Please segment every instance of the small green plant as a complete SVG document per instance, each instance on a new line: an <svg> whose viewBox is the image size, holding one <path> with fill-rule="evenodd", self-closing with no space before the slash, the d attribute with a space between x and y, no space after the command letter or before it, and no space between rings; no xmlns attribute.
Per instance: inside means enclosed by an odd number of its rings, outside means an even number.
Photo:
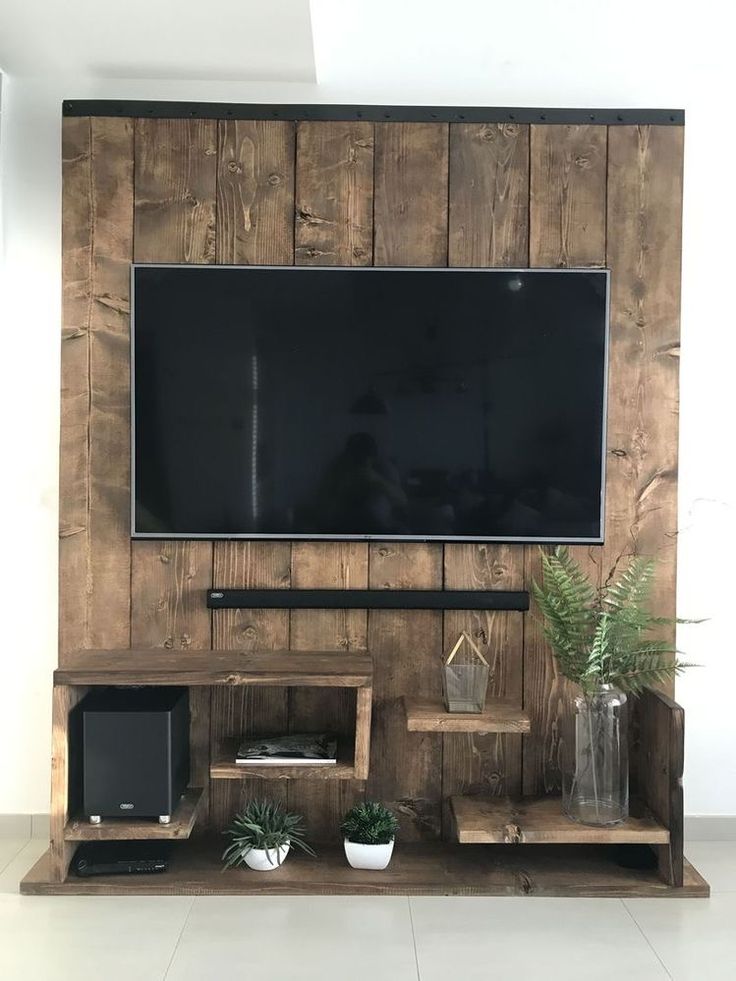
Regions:
<svg viewBox="0 0 736 981"><path fill-rule="evenodd" d="M533 582L533 593L544 619L545 636L552 647L562 674L580 686L587 696L604 684L611 684L623 691L637 692L646 687L660 683L691 665L676 659L677 650L671 642L650 636L656 628L680 622L693 622L653 616L647 607L655 570L654 560L634 556L624 571L614 580L612 574L602 589L597 589L584 574L565 547L559 545L551 555L542 552L543 585Z"/></svg>
<svg viewBox="0 0 736 981"><path fill-rule="evenodd" d="M348 840L355 843L371 845L389 844L395 838L398 827L398 823L393 813L381 803L375 802L366 802L357 805L347 812L342 822L341 829L344 837Z"/></svg>
<svg viewBox="0 0 736 981"><path fill-rule="evenodd" d="M253 849L266 850L269 863L274 864L271 854L278 856L278 849L288 844L311 855L315 854L311 847L305 842L302 816L285 812L279 803L266 800L255 800L248 803L244 810L235 816L230 826L222 833L232 838L232 842L223 852L224 870L233 866L244 864L246 855Z"/></svg>

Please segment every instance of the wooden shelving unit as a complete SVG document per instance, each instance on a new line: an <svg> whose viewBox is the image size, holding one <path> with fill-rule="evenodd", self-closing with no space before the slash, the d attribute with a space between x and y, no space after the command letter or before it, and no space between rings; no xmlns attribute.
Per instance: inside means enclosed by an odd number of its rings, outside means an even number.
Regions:
<svg viewBox="0 0 736 981"><path fill-rule="evenodd" d="M83 879L71 877L63 882L53 881L48 853L42 857L23 882L23 893L37 895L362 895L554 896L625 897L707 897L708 885L691 865L685 861L682 887L674 888L663 881L655 868L634 869L618 865L606 847L547 846L514 848L502 844L478 849L440 841L426 844L397 843L391 865L383 872L356 870L348 866L341 846L318 847L315 860L295 852L281 868L265 874L243 869L221 872L222 839L207 836L175 845L168 872L146 876L106 876Z"/></svg>
<svg viewBox="0 0 736 981"><path fill-rule="evenodd" d="M203 789L189 787L182 797L168 824L159 824L157 819L135 819L117 818L105 819L101 824L90 824L88 820L83 818L68 821L64 829L64 840L70 842L121 840L157 840L188 839L196 822L198 809L203 795Z"/></svg>
<svg viewBox="0 0 736 981"><path fill-rule="evenodd" d="M462 844L637 844L668 845L671 833L646 808L632 806L633 813L639 812L639 816L631 816L625 823L610 827L593 827L573 822L563 814L560 799L555 797L532 798L514 802L503 798L495 799L476 797L451 797L451 807L456 827L458 842Z"/></svg>
<svg viewBox="0 0 736 981"><path fill-rule="evenodd" d="M488 700L483 713L451 713L447 711L441 699L421 699L404 697L403 702L408 731L417 732L457 733L462 732L487 733L522 733L530 731L530 722L528 714L519 706L507 700Z"/></svg>
<svg viewBox="0 0 736 981"><path fill-rule="evenodd" d="M154 839L183 840L190 838L201 811L206 810L209 780L251 778L317 780L366 780L369 766L373 678L373 661L367 652L280 651L275 652L225 651L178 651L157 649L149 650L86 650L75 653L54 674L52 721L53 752L50 848L44 870L50 884L80 888L78 882L68 877L69 865L78 842L87 841ZM75 815L74 788L70 786L69 763L69 715L92 686L178 685L190 687L192 710L190 745L192 782L202 784L188 789L168 825L122 818L108 819L94 826ZM322 768L285 767L271 768L240 767L221 756L210 760L209 714L202 714L193 692L219 686L248 686L356 689L355 733L352 747L344 748L336 767ZM34 891L28 876L21 884L21 892Z"/></svg>

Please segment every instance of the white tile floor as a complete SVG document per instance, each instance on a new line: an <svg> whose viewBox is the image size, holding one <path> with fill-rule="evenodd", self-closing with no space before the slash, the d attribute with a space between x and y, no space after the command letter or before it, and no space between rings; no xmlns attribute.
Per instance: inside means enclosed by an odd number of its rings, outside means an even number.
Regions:
<svg viewBox="0 0 736 981"><path fill-rule="evenodd" d="M210 898L20 897L17 882L47 847L42 840L0 839L0 980L5 981L131 981L364 981L488 981L516 977L536 981L609 981L656 981L670 978L680 981L736 981L736 843L690 843L686 854L712 885L711 900L640 900L353 897L283 898L214 897Z"/></svg>

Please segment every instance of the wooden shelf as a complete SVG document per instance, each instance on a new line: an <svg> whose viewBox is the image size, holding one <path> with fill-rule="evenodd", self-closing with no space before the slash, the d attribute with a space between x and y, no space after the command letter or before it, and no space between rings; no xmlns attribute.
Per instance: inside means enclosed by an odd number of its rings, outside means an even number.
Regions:
<svg viewBox="0 0 736 981"><path fill-rule="evenodd" d="M185 839L189 838L197 818L197 813L203 792L201 788L188 788L167 825L159 824L156 818L143 819L105 818L100 825L90 824L87 819L74 819L67 822L64 829L64 840L72 842L90 841L162 839Z"/></svg>
<svg viewBox="0 0 736 981"><path fill-rule="evenodd" d="M483 713L448 713L441 699L419 699L403 697L403 701L408 731L420 731L446 733L470 732L483 733L522 733L530 731L530 720L528 715L518 706L509 701L501 700L488 700Z"/></svg>
<svg viewBox="0 0 736 981"><path fill-rule="evenodd" d="M21 883L21 893L39 895L394 895L659 897L706 897L709 893L708 885L691 865L686 862L683 887L672 887L663 881L654 867L634 869L617 864L616 849L597 847L531 846L521 849L493 845L479 850L444 842L417 844L398 842L390 866L384 872L355 870L347 865L341 845L317 846L316 860L293 852L282 868L265 874L244 869L221 872L222 840L214 836L194 839L174 846L169 872L134 876L69 877L64 882L53 882L48 852L42 857Z"/></svg>
<svg viewBox="0 0 736 981"><path fill-rule="evenodd" d="M367 653L313 652L177 651L151 649L147 650L88 650L75 652L68 663L54 671L55 685L242 685L332 687L360 687L372 684L373 672L372 657Z"/></svg>
<svg viewBox="0 0 736 981"><path fill-rule="evenodd" d="M333 766L251 766L236 763L237 742L226 745L210 768L210 779L226 780L259 779L269 780L290 779L323 781L328 780L357 780L352 749L338 745L337 763Z"/></svg>
<svg viewBox="0 0 736 981"><path fill-rule="evenodd" d="M651 813L642 808L639 816L631 817L623 824L606 828L586 826L572 821L563 814L560 799L556 797L530 798L514 802L502 798L494 799L475 797L451 797L451 806L455 821L458 841L462 844L667 844L670 839L669 831L658 822Z"/></svg>

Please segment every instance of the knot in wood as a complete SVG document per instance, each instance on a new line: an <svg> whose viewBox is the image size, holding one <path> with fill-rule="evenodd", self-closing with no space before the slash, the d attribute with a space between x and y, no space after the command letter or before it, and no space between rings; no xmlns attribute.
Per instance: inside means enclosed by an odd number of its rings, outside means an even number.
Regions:
<svg viewBox="0 0 736 981"><path fill-rule="evenodd" d="M581 169L587 169L590 165L590 158L585 155L580 154L575 156L574 161L575 166Z"/></svg>
<svg viewBox="0 0 736 981"><path fill-rule="evenodd" d="M256 628L252 625L248 625L243 631L244 636L250 639L254 639L257 635Z"/></svg>
<svg viewBox="0 0 736 981"><path fill-rule="evenodd" d="M612 455L620 458L624 458L628 455L625 450L621 448L615 448L611 450Z"/></svg>
<svg viewBox="0 0 736 981"><path fill-rule="evenodd" d="M191 645L191 636L185 633L180 636L180 647L183 649L188 649Z"/></svg>
<svg viewBox="0 0 736 981"><path fill-rule="evenodd" d="M167 564L170 562L170 558L168 554L166 552L162 552L160 553L159 554L159 559L162 564Z"/></svg>
<svg viewBox="0 0 736 981"><path fill-rule="evenodd" d="M522 843L524 839L523 832L519 825L512 823L508 823L503 830L503 839L505 843L514 844Z"/></svg>
<svg viewBox="0 0 736 981"><path fill-rule="evenodd" d="M268 176L268 183L273 186L278 186L281 182L281 175L274 173Z"/></svg>
<svg viewBox="0 0 736 981"><path fill-rule="evenodd" d="M227 168L230 173L242 173L242 167L235 161L229 161Z"/></svg>
<svg viewBox="0 0 736 981"><path fill-rule="evenodd" d="M167 636L162 644L165 649L173 649L174 643L173 637Z"/></svg>

